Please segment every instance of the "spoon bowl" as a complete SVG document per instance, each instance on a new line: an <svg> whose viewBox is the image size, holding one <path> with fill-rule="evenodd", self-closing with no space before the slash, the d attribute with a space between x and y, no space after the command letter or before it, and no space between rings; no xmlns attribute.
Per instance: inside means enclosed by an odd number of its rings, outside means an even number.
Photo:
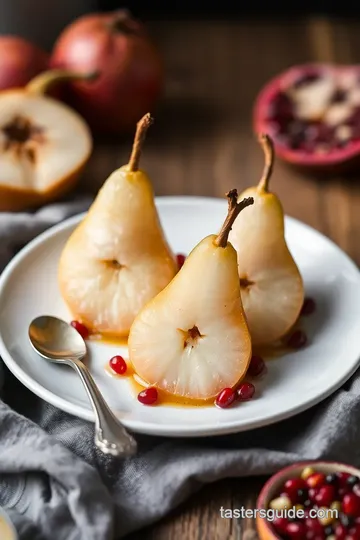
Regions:
<svg viewBox="0 0 360 540"><path fill-rule="evenodd" d="M50 316L40 316L33 320L29 327L29 335L30 341L36 352L44 358L56 362L65 363L64 360L70 357L80 359L84 358L87 352L86 345L82 337L77 330L63 320Z"/></svg>
<svg viewBox="0 0 360 540"><path fill-rule="evenodd" d="M69 365L74 369L82 381L95 415L95 444L103 453L118 456L128 456L136 453L137 445L135 439L128 433L120 421L113 413L105 401L90 372L82 360L86 356L87 350L85 342L77 330L63 320L52 316L41 316L36 318L30 323L28 332L31 345L40 356L51 362Z"/></svg>

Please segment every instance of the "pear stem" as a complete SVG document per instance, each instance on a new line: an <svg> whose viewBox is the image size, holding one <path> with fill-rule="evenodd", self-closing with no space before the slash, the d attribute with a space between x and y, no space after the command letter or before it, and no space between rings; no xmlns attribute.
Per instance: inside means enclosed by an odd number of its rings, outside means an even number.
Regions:
<svg viewBox="0 0 360 540"><path fill-rule="evenodd" d="M137 127L134 141L132 151L129 162L129 170L133 172L137 171L139 166L140 157L144 140L148 129L153 122L153 118L151 116L149 112L137 123Z"/></svg>
<svg viewBox="0 0 360 540"><path fill-rule="evenodd" d="M258 185L258 191L264 192L268 192L268 188L270 179L272 174L274 161L274 149L272 140L269 135L265 134L259 134L258 140L263 150L265 158L265 162L263 171L262 176Z"/></svg>
<svg viewBox="0 0 360 540"><path fill-rule="evenodd" d="M234 222L241 211L245 208L253 204L254 200L252 197L246 198L238 202L238 193L236 189L233 189L226 194L228 201L228 213L223 225L218 235L215 240L215 244L219 247L226 247L228 241L228 237Z"/></svg>
<svg viewBox="0 0 360 540"><path fill-rule="evenodd" d="M80 80L93 81L99 76L99 72L80 73L67 70L62 70L52 70L44 72L37 76L28 83L26 87L27 91L34 94L45 94L48 89L54 85L58 83L67 81L76 80Z"/></svg>

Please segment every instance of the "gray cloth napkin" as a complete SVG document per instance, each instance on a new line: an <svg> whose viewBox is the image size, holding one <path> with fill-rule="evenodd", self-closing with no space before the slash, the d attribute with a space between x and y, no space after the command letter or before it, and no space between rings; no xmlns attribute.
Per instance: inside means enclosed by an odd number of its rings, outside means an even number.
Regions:
<svg viewBox="0 0 360 540"><path fill-rule="evenodd" d="M93 425L66 414L39 399L27 390L2 366L4 374L0 412L0 505L8 510L22 540L114 540L159 519L201 486L222 478L269 474L294 461L321 458L340 460L360 466L360 378L357 373L341 390L321 404L300 415L272 426L231 436L191 439L169 439L136 435L140 452L134 457L120 461L103 455L93 445ZM78 200L70 203L54 204L32 214L0 214L0 267L4 266L19 247L48 227L70 215L86 209L89 200Z"/></svg>

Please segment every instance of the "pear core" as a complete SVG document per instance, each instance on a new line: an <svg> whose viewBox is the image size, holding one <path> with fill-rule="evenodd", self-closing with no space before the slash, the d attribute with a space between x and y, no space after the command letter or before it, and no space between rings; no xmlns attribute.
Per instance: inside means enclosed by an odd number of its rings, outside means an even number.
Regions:
<svg viewBox="0 0 360 540"><path fill-rule="evenodd" d="M44 130L43 128L32 123L30 119L24 116L17 115L1 128L5 137L4 146L4 152L14 151L18 154L26 154L30 162L34 163L36 160L36 154L34 144L31 143L41 144L45 140L44 135Z"/></svg>
<svg viewBox="0 0 360 540"><path fill-rule="evenodd" d="M185 331L181 329L178 330L182 333L182 334L184 338L184 349L188 347L194 347L201 338L205 337L205 336L201 334L197 326L195 324L193 327Z"/></svg>
<svg viewBox="0 0 360 540"><path fill-rule="evenodd" d="M188 399L207 400L215 397L222 389L234 387L245 374L251 358L251 340L242 304L237 262L237 255L233 246L227 241L230 230L238 214L245 208L253 204L253 197L238 202L237 190L228 191L228 213L219 234L206 236L189 254L184 264L175 276L163 290L143 307L136 317L130 329L128 344L130 361L137 375L145 382L171 394Z"/></svg>

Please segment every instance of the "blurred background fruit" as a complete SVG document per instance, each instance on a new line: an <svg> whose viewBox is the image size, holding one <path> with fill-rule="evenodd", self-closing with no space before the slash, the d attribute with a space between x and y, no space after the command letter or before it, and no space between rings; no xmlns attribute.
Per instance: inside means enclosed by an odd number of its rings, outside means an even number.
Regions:
<svg viewBox="0 0 360 540"><path fill-rule="evenodd" d="M133 131L138 120L148 111L152 111L161 93L163 82L163 69L160 53L152 42L143 24L133 19L127 10L121 10L108 13L97 13L84 16L75 21L65 29L56 42L51 59L51 66L55 68L64 68L79 71L98 71L100 75L96 82L91 84L81 81L74 81L69 86L68 100L80 112L96 132L109 133L121 133L125 131Z"/></svg>
<svg viewBox="0 0 360 540"><path fill-rule="evenodd" d="M12 211L28 209L57 199L73 188L89 157L92 149L92 139L90 131L85 121L77 112L58 100L45 95L46 89L57 81L79 76L72 73L53 71L40 74L24 88L9 89L0 93L0 170L0 211Z"/></svg>
<svg viewBox="0 0 360 540"><path fill-rule="evenodd" d="M47 69L49 60L49 54L29 41L17 36L0 36L0 90L16 87L21 87L28 83L31 79L41 72Z"/></svg>
<svg viewBox="0 0 360 540"><path fill-rule="evenodd" d="M295 65L271 79L262 89L257 98L254 109L254 132L268 132L273 138L277 155L285 161L304 169L312 169L318 172L332 172L349 168L360 161L360 66L318 63L314 64Z"/></svg>

